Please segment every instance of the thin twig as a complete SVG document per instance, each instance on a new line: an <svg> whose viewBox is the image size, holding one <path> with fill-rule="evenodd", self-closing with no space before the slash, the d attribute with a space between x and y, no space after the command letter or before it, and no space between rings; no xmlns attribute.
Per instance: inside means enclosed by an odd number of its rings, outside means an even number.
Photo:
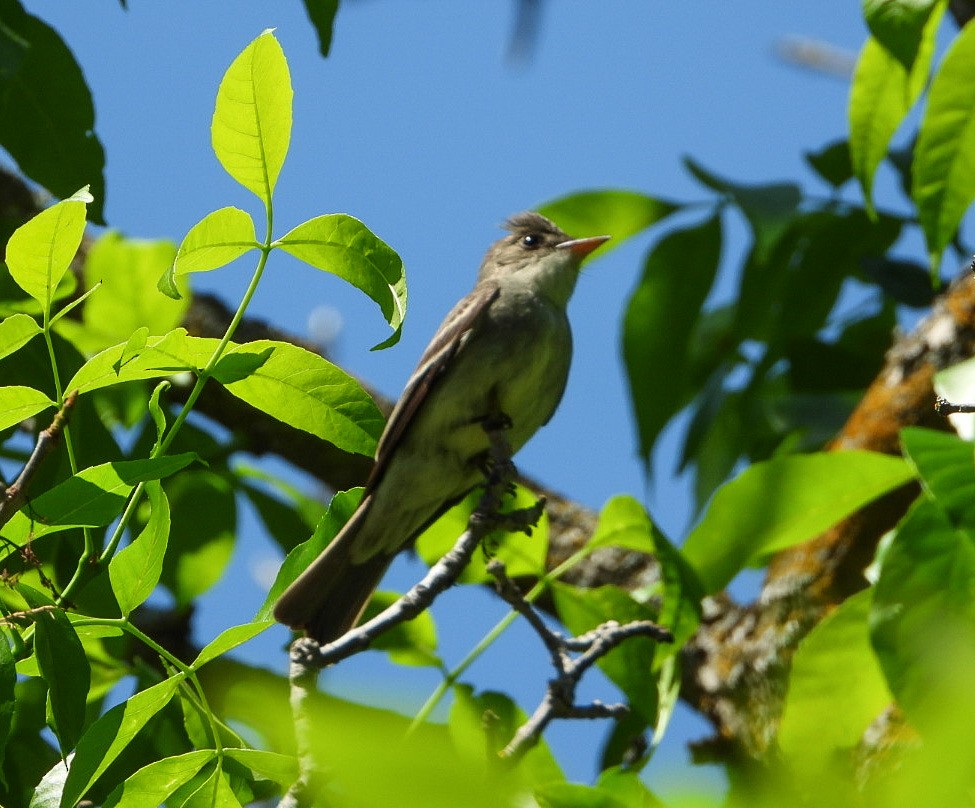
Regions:
<svg viewBox="0 0 975 808"><path fill-rule="evenodd" d="M488 566L488 572L495 577L499 594L507 603L526 619L548 649L556 675L549 683L545 696L530 718L517 731L509 743L499 754L504 759L515 762L537 743L548 724L556 718L620 718L628 714L628 707L623 703L610 704L594 701L586 705L575 705L575 693L582 676L595 662L630 637L645 636L660 642L673 642L672 633L650 621L636 621L622 625L615 621L609 621L579 637L567 638L549 628L535 609L525 598L507 575L502 561L494 560ZM569 652L580 652L574 659Z"/></svg>
<svg viewBox="0 0 975 808"><path fill-rule="evenodd" d="M30 482L44 460L57 444L76 401L78 392L73 390L67 397L48 428L39 433L34 449L17 478L13 483L0 493L0 527L7 523L20 508L25 500Z"/></svg>

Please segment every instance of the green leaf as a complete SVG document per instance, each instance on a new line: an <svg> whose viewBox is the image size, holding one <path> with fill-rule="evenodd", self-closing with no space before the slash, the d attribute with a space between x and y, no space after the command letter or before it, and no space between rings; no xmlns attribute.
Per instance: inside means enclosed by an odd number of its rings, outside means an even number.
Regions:
<svg viewBox="0 0 975 808"><path fill-rule="evenodd" d="M213 148L218 159L230 176L257 195L267 207L270 203L274 188L289 147L292 118L292 90L288 66L283 51L269 29L264 32L242 51L225 73L218 90L211 130Z"/></svg>
<svg viewBox="0 0 975 808"><path fill-rule="evenodd" d="M796 211L803 197L800 187L793 183L772 183L757 185L746 185L725 179L708 170L689 157L685 157L684 162L688 169L700 182L718 192L739 208L751 227L755 240L754 252L759 263L766 262L769 253L792 223Z"/></svg>
<svg viewBox="0 0 975 808"><path fill-rule="evenodd" d="M166 477L184 468L198 458L193 453L131 461L118 461L87 468L32 500L29 517L21 511L7 524L8 537L19 543L29 535L36 537L74 527L98 527L110 524L121 512L131 491L138 483Z"/></svg>
<svg viewBox="0 0 975 808"><path fill-rule="evenodd" d="M625 623L638 620L654 620L657 616L654 611L636 601L628 594L617 587L608 585L592 589L584 589L556 582L553 586L552 592L558 616L574 635L581 635L610 620ZM650 724L657 722L657 688L649 683L652 669L656 643L648 637L632 637L598 660L597 665L626 696L633 709Z"/></svg>
<svg viewBox="0 0 975 808"><path fill-rule="evenodd" d="M707 593L714 593L726 586L743 567L773 553L811 538L880 496L912 479L911 468L900 458L864 451L838 451L825 453L782 457L753 465L717 492L703 518L685 542L682 552L697 572Z"/></svg>
<svg viewBox="0 0 975 808"><path fill-rule="evenodd" d="M693 635L700 623L704 590L694 570L683 556L660 531L654 531L654 554L659 564L664 593L663 600L656 621L670 630L675 642L656 644L653 670L658 671L667 660L680 652L688 639Z"/></svg>
<svg viewBox="0 0 975 808"><path fill-rule="evenodd" d="M253 773L261 777L272 781L287 789L294 783L298 776L298 764L295 756L254 749L242 748L224 748L223 754L247 767Z"/></svg>
<svg viewBox="0 0 975 808"><path fill-rule="evenodd" d="M688 392L688 343L703 304L713 283L719 263L721 247L721 223L716 216L699 226L670 233L660 240L647 257L640 282L628 301L623 326L623 352L640 442L640 453L649 462L654 442L666 423L686 403Z"/></svg>
<svg viewBox="0 0 975 808"><path fill-rule="evenodd" d="M183 678L177 674L133 696L112 708L91 725L80 740L70 767L61 804L74 806L95 781L130 743L142 727L171 700Z"/></svg>
<svg viewBox="0 0 975 808"><path fill-rule="evenodd" d="M386 652L394 663L406 666L427 666L440 667L443 663L437 655L437 637L435 623L429 611L424 611L415 618L397 625L377 638L369 647ZM401 597L400 593L379 591L374 593L360 622L368 621L390 606Z"/></svg>
<svg viewBox="0 0 975 808"><path fill-rule="evenodd" d="M643 505L633 497L628 495L619 495L613 497L605 504L600 512L595 530L587 543L587 548L616 547L648 554L655 553L654 533L656 529Z"/></svg>
<svg viewBox="0 0 975 808"><path fill-rule="evenodd" d="M306 12L318 36L319 52L323 57L327 57L329 53L333 36L334 21L339 7L339 0L303 0Z"/></svg>
<svg viewBox="0 0 975 808"><path fill-rule="evenodd" d="M0 431L14 426L51 407L56 407L56 404L43 393L30 387L16 386L0 387Z"/></svg>
<svg viewBox="0 0 975 808"><path fill-rule="evenodd" d="M164 559L161 581L172 593L179 608L186 607L197 597L207 591L222 577L233 554L236 532L236 505L233 489L225 478L204 470L190 470L167 483L166 489L172 508L172 520L168 550Z"/></svg>
<svg viewBox="0 0 975 808"><path fill-rule="evenodd" d="M924 29L918 52L910 71L889 51L874 38L869 38L863 46L855 69L849 101L850 149L854 173L862 187L868 210L873 210L872 191L874 173L886 154L891 139L905 117L924 89L927 82L935 45L935 36L943 9L941 5L941 10L931 15Z"/></svg>
<svg viewBox="0 0 975 808"><path fill-rule="evenodd" d="M915 427L901 430L901 442L906 458L913 467L922 484L924 490L952 520L962 525L975 526L975 450L972 443L961 439L955 434Z"/></svg>
<svg viewBox="0 0 975 808"><path fill-rule="evenodd" d="M41 328L31 316L21 313L16 313L4 319L0 324L0 359L14 352L29 342L33 337L42 332ZM0 411L4 410L0 406Z"/></svg>
<svg viewBox="0 0 975 808"><path fill-rule="evenodd" d="M317 354L291 344L260 340L231 348L227 357L267 357L260 368L238 381L223 382L230 393L286 424L310 433L348 451L371 456L385 421L374 402L355 379ZM222 381L219 366L214 377Z"/></svg>
<svg viewBox="0 0 975 808"><path fill-rule="evenodd" d="M605 255L607 251L618 247L630 238L646 230L679 209L679 205L634 191L613 189L578 192L546 203L538 208L539 212L556 222L564 231L576 237L609 234L613 237L601 250L600 255Z"/></svg>
<svg viewBox="0 0 975 808"><path fill-rule="evenodd" d="M461 684L453 686L454 699L449 714L447 726L453 746L464 759L487 774L498 752L510 741L516 730L529 718L507 694L493 691L485 691L475 694L471 685ZM526 785L533 786L565 780L565 776L543 737L537 745L531 748L519 762L518 767L509 773L513 777L522 778Z"/></svg>
<svg viewBox="0 0 975 808"><path fill-rule="evenodd" d="M791 768L807 777L818 777L843 754L860 742L866 729L890 702L891 698L870 642L868 622L873 592L866 590L850 597L815 627L802 641L792 661L788 690L778 734L779 745Z"/></svg>
<svg viewBox="0 0 975 808"><path fill-rule="evenodd" d="M173 268L178 273L183 273L213 270L228 264L248 251L259 247L252 218L244 211L235 207L225 207L208 214L199 222L191 228L183 240L176 255Z"/></svg>
<svg viewBox="0 0 975 808"><path fill-rule="evenodd" d="M196 670L225 653L249 641L275 624L273 620L258 621L231 627L225 630L203 648L191 664L192 669Z"/></svg>
<svg viewBox="0 0 975 808"><path fill-rule="evenodd" d="M0 636L0 771L2 771L7 747L11 737L11 729L15 711L15 693L17 681L16 660L9 646L6 633L2 632Z"/></svg>
<svg viewBox="0 0 975 808"><path fill-rule="evenodd" d="M975 85L971 78L975 69L975 27L966 25L960 31L947 52L930 86L927 105L920 125L914 158L912 194L931 257L932 272L937 270L942 252L954 237L962 217L975 198Z"/></svg>
<svg viewBox="0 0 975 808"><path fill-rule="evenodd" d="M147 524L137 538L113 557L109 564L109 574L113 591L123 616L128 617L131 612L145 601L155 588L161 576L164 557L168 543L170 524L169 504L161 485L158 481L150 481L145 485L151 510Z"/></svg>
<svg viewBox="0 0 975 808"><path fill-rule="evenodd" d="M85 285L90 289L100 282L102 286L85 302L82 325L63 321L59 326L83 352L93 353L126 340L138 329L145 328L148 335L163 335L180 324L189 305L188 301L174 302L161 295L156 288L157 277L174 261L175 245L168 241L149 241L129 239L116 232L108 232L101 236L88 251L84 268Z"/></svg>
<svg viewBox="0 0 975 808"><path fill-rule="evenodd" d="M851 161L849 143L845 140L840 140L832 143L817 152L806 152L804 156L807 162L817 173L824 180L835 188L838 188L853 177L853 169Z"/></svg>
<svg viewBox="0 0 975 808"><path fill-rule="evenodd" d="M315 435L347 451L371 455L385 422L376 405L355 379L320 356L295 345L259 339L242 345L231 344L214 370L214 378L239 398L287 424ZM66 389L77 389L82 393L127 381L170 376L184 370L195 370L205 366L220 342L216 339L189 337L182 328L161 337L149 337L146 350L117 370L125 346L109 348L89 360L68 384Z"/></svg>
<svg viewBox="0 0 975 808"><path fill-rule="evenodd" d="M0 51L3 55L3 68L0 72L0 143L18 164L22 172L60 198L67 198L77 188L90 183L94 194L90 216L95 223L103 225L104 183L104 151L94 131L94 110L90 92L78 63L58 33L38 18L25 13L16 0L4 0L0 7L4 25L0 28Z"/></svg>
<svg viewBox="0 0 975 808"><path fill-rule="evenodd" d="M534 790L533 795L542 808L635 808L656 808L655 803L632 803L622 797L595 786L564 782L544 784Z"/></svg>
<svg viewBox="0 0 975 808"><path fill-rule="evenodd" d="M160 396L172 386L169 381L163 381L156 385L150 397L148 404L149 412L156 430L156 440L153 445L152 452L156 451L160 445L166 430L166 415L164 410L160 403Z"/></svg>
<svg viewBox="0 0 975 808"><path fill-rule="evenodd" d="M308 567L334 537L353 513L361 499L363 488L355 488L334 495L325 514L321 518L311 537L290 551L279 569L275 580L269 591L264 603L255 616L254 621L273 619L272 611L274 604L287 587L291 585L301 572Z"/></svg>
<svg viewBox="0 0 975 808"><path fill-rule="evenodd" d="M216 757L216 750L204 749L158 760L139 769L111 792L103 804L103 808L144 808L148 806L160 805L181 786L190 780L208 763Z"/></svg>
<svg viewBox="0 0 975 808"><path fill-rule="evenodd" d="M6 261L10 274L19 286L41 304L42 311L49 313L57 289L80 245L85 226L86 204L92 200L85 187L73 196L42 211L15 231L7 244Z"/></svg>
<svg viewBox="0 0 975 808"><path fill-rule="evenodd" d="M91 678L90 668L84 648L73 627L65 615L48 596L20 583L16 588L34 612L34 649L41 675L48 685L48 711L64 757L77 744L85 725L86 704Z"/></svg>
<svg viewBox="0 0 975 808"><path fill-rule="evenodd" d="M315 268L337 275L365 293L379 305L386 320L394 330L394 334L374 349L388 347L398 341L406 310L407 294L404 268L401 259L390 247L374 235L361 221L344 214L321 215L297 226L274 244Z"/></svg>
<svg viewBox="0 0 975 808"><path fill-rule="evenodd" d="M937 6L941 4L941 0L863 0L864 17L873 37L897 59L906 70L910 70L921 46L925 25Z"/></svg>
<svg viewBox="0 0 975 808"><path fill-rule="evenodd" d="M957 523L940 504L943 499L958 501L949 493L950 477L942 480L940 498L922 497L902 521L882 559L871 618L871 637L889 686L898 703L923 732L930 717L955 700L939 703L954 690L952 679L959 652L964 659L975 646L975 525ZM972 486L970 480L959 480L958 493Z"/></svg>

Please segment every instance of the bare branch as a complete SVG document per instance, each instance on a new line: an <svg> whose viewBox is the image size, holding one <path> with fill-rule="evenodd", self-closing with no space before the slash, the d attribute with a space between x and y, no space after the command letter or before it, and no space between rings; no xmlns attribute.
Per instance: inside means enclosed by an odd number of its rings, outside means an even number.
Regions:
<svg viewBox="0 0 975 808"><path fill-rule="evenodd" d="M529 622L548 650L557 675L550 681L545 695L533 714L516 732L512 739L498 755L510 761L516 761L537 743L548 724L556 718L621 718L629 713L628 707L621 703L607 705L598 700L585 705L575 705L575 693L582 676L594 663L630 637L645 636L660 642L673 642L672 633L650 621L636 621L622 625L615 621L609 621L578 637L567 638L549 628L535 609L524 597L508 576L502 561L494 560L488 566L488 572L496 578L498 594ZM574 658L570 656L570 651L581 652Z"/></svg>
<svg viewBox="0 0 975 808"><path fill-rule="evenodd" d="M6 524L20 508L26 499L27 490L34 475L40 467L43 461L57 444L77 399L77 390L68 395L49 427L39 433L34 449L17 478L13 483L0 493L0 526Z"/></svg>

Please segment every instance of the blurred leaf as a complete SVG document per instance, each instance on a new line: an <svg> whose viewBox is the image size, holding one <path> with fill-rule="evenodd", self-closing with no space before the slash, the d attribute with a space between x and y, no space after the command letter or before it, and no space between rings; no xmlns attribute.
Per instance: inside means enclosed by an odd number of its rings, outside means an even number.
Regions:
<svg viewBox="0 0 975 808"><path fill-rule="evenodd" d="M289 552L305 539L314 526L307 523L297 505L270 495L256 486L246 483L238 483L237 490L243 493L254 507L268 533L285 552Z"/></svg>
<svg viewBox="0 0 975 808"><path fill-rule="evenodd" d="M150 481L145 485L151 510L148 522L138 537L114 556L109 563L109 574L113 590L123 616L128 617L131 612L145 601L156 587L162 572L163 560L168 544L170 525L170 514L169 503L159 481Z"/></svg>
<svg viewBox="0 0 975 808"><path fill-rule="evenodd" d="M25 314L17 313L5 318L0 324L0 358L14 352L31 340L37 334L42 333L42 329L33 318ZM4 407L0 407L1 412Z"/></svg>
<svg viewBox="0 0 975 808"><path fill-rule="evenodd" d="M0 17L4 23L0 31L0 51L4 54L0 71L0 142L26 175L58 197L67 198L79 187L90 184L94 195L90 215L93 222L104 225L104 151L94 131L94 111L90 92L78 63L57 32L39 19L25 13L18 0L0 0Z"/></svg>
<svg viewBox="0 0 975 808"><path fill-rule="evenodd" d="M64 755L74 748L82 734L86 716L86 701L90 684L90 667L82 644L64 613L48 596L21 583L17 588L34 614L34 649L41 674L48 686L48 711L52 721L52 726Z"/></svg>
<svg viewBox="0 0 975 808"><path fill-rule="evenodd" d="M58 328L86 353L93 353L126 341L139 329L146 328L146 335L162 335L179 325L188 307L188 301L175 302L161 295L156 288L156 279L173 261L175 246L169 241L145 241L128 239L115 232L108 232L100 237L88 250L84 268L84 282L89 289L101 283L84 305L81 323L71 318L59 321Z"/></svg>
<svg viewBox="0 0 975 808"><path fill-rule="evenodd" d="M838 188L853 177L853 168L851 162L849 145L846 140L838 140L824 147L817 152L806 152L804 156L807 162L816 172L823 179L835 188Z"/></svg>
<svg viewBox="0 0 975 808"><path fill-rule="evenodd" d="M356 509L362 494L362 488L354 488L334 495L325 514L320 520L311 537L290 551L279 569L275 580L269 591L264 603L255 616L253 621L271 620L273 605L287 587L291 585L301 572L308 567L334 537Z"/></svg>
<svg viewBox="0 0 975 808"><path fill-rule="evenodd" d="M262 777L272 781L287 789L294 783L299 774L297 761L294 756L254 749L244 748L224 748L223 754L247 767L250 771Z"/></svg>
<svg viewBox="0 0 975 808"><path fill-rule="evenodd" d="M864 0L863 4L864 18L874 38L901 63L906 70L910 70L921 46L925 25L937 6L942 5L941 0Z"/></svg>
<svg viewBox="0 0 975 808"><path fill-rule="evenodd" d="M783 714L778 734L778 741L791 769L806 778L821 777L840 755L857 746L868 726L890 702L891 698L870 642L868 623L873 591L865 590L850 597L818 624L801 642L792 662Z"/></svg>
<svg viewBox="0 0 975 808"><path fill-rule="evenodd" d="M975 82L970 81L975 67L975 27L966 25L959 32L950 46L931 84L914 154L912 196L918 208L918 214L928 247L932 272L938 272L941 254L954 237L962 217L975 198L975 128L970 125L975 112Z"/></svg>
<svg viewBox="0 0 975 808"><path fill-rule="evenodd" d="M388 245L373 234L361 221L344 214L321 215L298 225L273 244L315 268L332 273L364 292L379 305L384 316L395 332L373 350L388 347L399 341L407 300L405 272L401 259Z"/></svg>
<svg viewBox="0 0 975 808"><path fill-rule="evenodd" d="M595 530L587 543L587 547L591 549L602 547L616 547L653 555L655 551L654 535L656 528L642 504L630 495L617 495L608 500L601 510Z"/></svg>
<svg viewBox="0 0 975 808"><path fill-rule="evenodd" d="M435 623L429 611L425 611L413 619L397 625L377 638L369 647L386 652L394 663L406 666L428 666L439 667L443 664L437 654L437 637ZM373 594L360 622L368 621L393 604L401 597L400 593L379 591Z"/></svg>
<svg viewBox="0 0 975 808"><path fill-rule="evenodd" d="M669 658L679 653L688 639L694 634L701 621L701 602L704 596L704 590L693 569L681 553L659 531L655 531L654 539L656 560L660 567L664 596L656 622L670 630L674 637L674 643L658 643L655 648L653 668L657 672Z"/></svg>
<svg viewBox="0 0 975 808"><path fill-rule="evenodd" d="M78 249L84 232L87 203L92 201L86 187L70 198L55 204L39 213L16 230L7 244L5 259L10 274L19 286L39 302L44 312L49 313L58 287Z"/></svg>
<svg viewBox="0 0 975 808"><path fill-rule="evenodd" d="M103 804L103 808L144 808L148 806L160 805L182 785L188 781L208 763L216 757L216 750L204 749L162 759L143 767L113 790Z"/></svg>
<svg viewBox="0 0 975 808"><path fill-rule="evenodd" d="M628 302L623 327L623 351L640 441L640 454L649 462L653 444L666 423L686 402L688 368L688 341L717 272L721 246L721 228L718 218L711 218L701 226L667 234L648 255L641 280Z"/></svg>
<svg viewBox="0 0 975 808"><path fill-rule="evenodd" d="M937 482L938 497L922 496L901 522L883 557L871 617L871 637L890 689L910 720L923 731L933 727L928 722L943 711L954 691L951 679L954 675L949 650L958 647L975 648L975 527L970 523L959 524L941 504L944 500L959 502L965 491L973 487L971 457L967 474L946 474Z"/></svg>
<svg viewBox="0 0 975 808"><path fill-rule="evenodd" d="M0 430L9 428L16 425L51 407L56 407L56 403L49 399L47 395L30 387L15 386L0 387Z"/></svg>
<svg viewBox="0 0 975 808"><path fill-rule="evenodd" d="M684 162L689 171L703 184L721 194L740 209L751 227L754 238L754 251L760 264L766 260L770 251L789 226L802 198L801 188L793 183L773 183L758 185L745 185L726 180L709 171L691 158L685 157Z"/></svg>
<svg viewBox="0 0 975 808"><path fill-rule="evenodd" d="M559 618L577 637L612 619L623 624L637 620L655 620L657 616L653 610L639 603L621 589L607 585L592 589L584 589L556 582L551 589ZM657 692L650 679L656 643L648 637L634 637L628 639L597 661L597 665L626 696L633 709L650 724L655 724L657 715Z"/></svg>
<svg viewBox="0 0 975 808"><path fill-rule="evenodd" d="M608 251L620 246L632 237L646 230L679 209L679 205L634 191L613 189L578 192L546 203L537 208L539 212L556 222L565 232L575 237L583 237L595 235L609 235L613 238L601 250L600 255L605 255Z"/></svg>
<svg viewBox="0 0 975 808"><path fill-rule="evenodd" d="M913 467L922 484L924 490L952 520L962 526L975 526L975 450L972 443L961 439L954 434L917 427L902 429L901 443L906 458Z"/></svg>
<svg viewBox="0 0 975 808"><path fill-rule="evenodd" d="M164 561L161 581L172 593L179 608L187 606L197 597L211 588L222 576L233 553L236 531L236 508L233 490L227 480L209 471L193 470L174 478L165 487L172 507L172 520L169 545Z"/></svg>
<svg viewBox="0 0 975 808"><path fill-rule="evenodd" d="M269 206L274 188L289 147L292 119L292 90L287 60L272 32L268 29L256 39L233 61L222 79L217 95L211 130L213 149L224 168L236 181L256 194L265 206Z"/></svg>
<svg viewBox="0 0 975 808"><path fill-rule="evenodd" d="M896 259L887 257L863 258L861 262L866 275L897 303L915 308L926 308L931 305L937 292L931 284L929 269L913 261Z"/></svg>
<svg viewBox="0 0 975 808"><path fill-rule="evenodd" d="M924 29L915 59L909 70L875 38L869 38L862 48L854 74L850 95L849 112L851 160L855 174L861 185L868 210L873 211L872 190L875 172L887 152L891 138L926 86L935 46L935 37L944 6L931 15Z"/></svg>
<svg viewBox="0 0 975 808"><path fill-rule="evenodd" d="M682 549L683 555L695 569L708 593L714 593L725 587L743 567L768 555L809 539L878 497L912 479L911 468L899 458L865 451L838 451L808 455L789 456L755 464L720 489L711 502L703 518L690 534Z"/></svg>
<svg viewBox="0 0 975 808"><path fill-rule="evenodd" d="M244 211L235 207L224 207L208 214L190 229L180 245L171 267L177 274L212 270L226 265L250 250L259 247L256 237L253 219Z"/></svg>
<svg viewBox="0 0 975 808"><path fill-rule="evenodd" d="M197 458L192 452L184 454L148 459L107 463L85 469L60 484L31 500L30 517L20 510L6 526L6 536L18 543L30 536L34 538L73 527L100 527L110 524L121 512L131 491L138 483L164 478L186 467Z"/></svg>
<svg viewBox="0 0 975 808"><path fill-rule="evenodd" d="M7 745L10 740L12 723L15 711L15 693L17 681L16 662L7 640L6 633L0 633L0 772L2 772Z"/></svg>
<svg viewBox="0 0 975 808"><path fill-rule="evenodd" d="M306 12L318 36L320 54L324 57L328 57L332 41L334 22L339 6L339 0L303 0Z"/></svg>
<svg viewBox="0 0 975 808"><path fill-rule="evenodd" d="M70 766L61 805L75 805L97 779L130 743L142 727L169 702L182 680L182 676L174 676L138 693L109 710L89 727L80 741Z"/></svg>
<svg viewBox="0 0 975 808"><path fill-rule="evenodd" d="M517 729L529 718L508 695L494 691L483 691L476 694L470 685L460 684L453 687L454 698L446 724L454 747L466 761L485 772L490 772L499 752L512 738ZM537 745L528 751L511 774L531 786L564 780L564 774L545 741L542 737Z"/></svg>

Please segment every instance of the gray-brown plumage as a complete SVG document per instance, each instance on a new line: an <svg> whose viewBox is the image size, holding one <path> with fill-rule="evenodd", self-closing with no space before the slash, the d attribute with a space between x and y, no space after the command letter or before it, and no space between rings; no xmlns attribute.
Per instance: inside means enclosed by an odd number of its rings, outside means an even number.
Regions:
<svg viewBox="0 0 975 808"><path fill-rule="evenodd" d="M505 225L510 233L488 249L473 290L451 310L426 349L392 413L377 447L376 461L359 507L332 542L281 596L274 609L276 619L324 643L336 638L354 625L394 556L413 542L422 531L482 480L482 462L489 445L482 424L486 418L505 416L510 423L508 438L515 452L553 415L564 391L573 345L566 310L583 259L609 237L603 236L573 240L542 215L530 211L512 217Z"/></svg>

